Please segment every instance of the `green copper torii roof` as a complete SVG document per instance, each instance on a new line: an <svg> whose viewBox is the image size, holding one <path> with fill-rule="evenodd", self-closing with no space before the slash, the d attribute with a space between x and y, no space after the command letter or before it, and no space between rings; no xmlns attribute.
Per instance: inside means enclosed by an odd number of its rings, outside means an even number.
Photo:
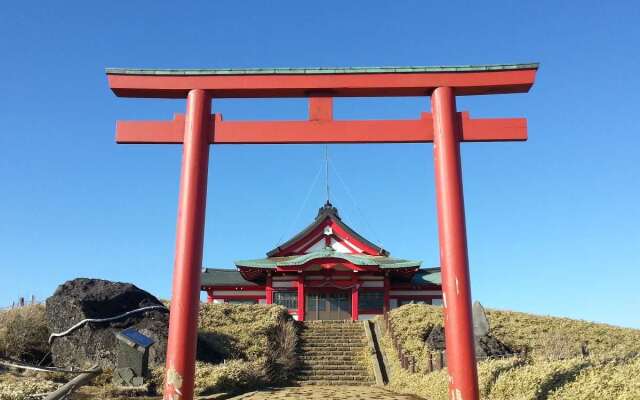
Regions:
<svg viewBox="0 0 640 400"><path fill-rule="evenodd" d="M540 63L525 63L523 64L499 64L477 65L447 66L407 66L373 67L338 67L288 68L229 68L207 69L164 69L142 68L106 68L106 73L116 75L303 75L326 74L377 74L400 73L428 73L451 72L479 72L538 69Z"/></svg>
<svg viewBox="0 0 640 400"><path fill-rule="evenodd" d="M421 261L407 260L394 258L383 256L374 256L355 254L347 254L328 249L327 250L319 251L305 254L282 257L273 257L261 259L235 261L236 266L241 267L272 269L278 267L301 266L307 263L318 259L329 258L334 258L343 260L359 266L377 266L381 269L416 268L421 265Z"/></svg>

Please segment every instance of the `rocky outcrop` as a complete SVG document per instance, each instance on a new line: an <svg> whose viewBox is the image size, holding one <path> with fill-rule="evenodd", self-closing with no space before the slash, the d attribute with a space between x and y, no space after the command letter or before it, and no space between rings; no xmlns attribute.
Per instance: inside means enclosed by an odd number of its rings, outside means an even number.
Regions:
<svg viewBox="0 0 640 400"><path fill-rule="evenodd" d="M132 327L155 341L149 350L149 365L162 365L165 359L169 316L166 310L158 309L135 314L111 322L87 323L65 336L54 338L51 348L52 358L55 365L63 367L85 367L91 364L97 364L103 367L115 367L117 359L117 347L115 333L127 328ZM162 304L157 298L132 284L95 279L78 278L61 284L55 292L46 302L46 316L49 329L54 333L63 332L84 319L103 319L119 315L145 306L161 306Z"/></svg>

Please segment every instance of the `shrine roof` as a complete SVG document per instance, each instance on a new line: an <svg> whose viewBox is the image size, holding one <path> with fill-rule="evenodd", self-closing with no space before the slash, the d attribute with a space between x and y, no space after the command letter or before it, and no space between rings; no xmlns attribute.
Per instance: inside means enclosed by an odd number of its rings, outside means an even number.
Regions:
<svg viewBox="0 0 640 400"><path fill-rule="evenodd" d="M313 252L305 254L280 257L271 257L262 259L244 260L235 261L236 266L241 267L273 269L277 267L301 266L314 260L332 258L346 261L358 266L377 266L381 269L416 268L421 265L421 261L399 259L385 256L374 256L359 254L350 254L338 252L332 249L325 249L327 250Z"/></svg>
<svg viewBox="0 0 640 400"><path fill-rule="evenodd" d="M236 285L241 286L259 286L259 284L245 279L240 273L240 272L234 269L207 268L202 271L201 278L201 286L232 286Z"/></svg>
<svg viewBox="0 0 640 400"><path fill-rule="evenodd" d="M106 73L112 75L176 75L180 76L197 75L311 75L334 74L375 74L398 73L426 73L449 72L479 72L521 70L539 68L539 63L526 63L522 64L498 64L476 65L446 66L400 66L378 67L322 67L300 68L228 68L206 69L164 69L142 68L107 68Z"/></svg>
<svg viewBox="0 0 640 400"><path fill-rule="evenodd" d="M426 284L441 285L441 271L439 267L433 268L419 269L412 277L411 280L411 284L416 285L424 285Z"/></svg>
<svg viewBox="0 0 640 400"><path fill-rule="evenodd" d="M384 256L388 256L390 253L382 247L371 242L359 234L341 220L337 209L328 201L319 209L318 214L313 222L293 237L267 253L267 257L272 257L277 255L284 249L288 248L296 243L312 232L328 218L330 219L342 228L350 235L371 248L379 255Z"/></svg>

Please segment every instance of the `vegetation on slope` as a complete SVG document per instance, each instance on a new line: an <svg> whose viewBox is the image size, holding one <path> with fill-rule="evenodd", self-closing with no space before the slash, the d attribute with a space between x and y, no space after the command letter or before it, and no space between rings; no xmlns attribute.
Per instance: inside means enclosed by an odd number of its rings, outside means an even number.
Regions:
<svg viewBox="0 0 640 400"><path fill-rule="evenodd" d="M499 360L490 360L479 362L478 369L481 397L488 400L599 399L603 398L624 400L640 398L640 382L637 378L640 373L640 331L563 318L543 317L513 312L487 311L492 334L515 350L527 350L528 357ZM408 305L392 311L390 316L394 331L405 349L420 361L429 350L423 341L434 326L442 326L442 308L420 305ZM447 399L447 379L446 370L425 374L421 372L413 374L401 369L389 337L385 336L381 341L390 363L390 388L398 392L415 394L433 400ZM582 356L582 344L588 349L589 357Z"/></svg>
<svg viewBox="0 0 640 400"><path fill-rule="evenodd" d="M35 394L50 392L58 388L59 384L46 379L47 377L34 374L14 374L8 372L4 373L0 373L0 400L22 400L33 399L32 395Z"/></svg>
<svg viewBox="0 0 640 400"><path fill-rule="evenodd" d="M49 353L49 346L47 341L50 333L45 318L45 305L37 304L6 310L0 312L0 357L29 362L40 362Z"/></svg>
<svg viewBox="0 0 640 400"><path fill-rule="evenodd" d="M275 305L252 305L206 304L201 306L199 321L199 357L210 362L199 361L196 366L196 394L203 395L220 392L244 390L262 386L271 386L285 383L291 376L297 365L296 349L297 341L297 331L292 319L283 307ZM155 384L160 390L164 371L159 367L153 371Z"/></svg>

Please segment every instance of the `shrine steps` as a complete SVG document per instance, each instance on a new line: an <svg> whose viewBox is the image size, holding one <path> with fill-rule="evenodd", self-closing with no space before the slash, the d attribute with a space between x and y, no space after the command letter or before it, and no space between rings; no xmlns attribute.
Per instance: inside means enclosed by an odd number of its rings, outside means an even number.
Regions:
<svg viewBox="0 0 640 400"><path fill-rule="evenodd" d="M348 385L352 386L371 385L375 383L374 377L365 363L367 341L362 323L347 321L312 321L301 323L300 340L298 350L300 365L295 382L300 385Z"/></svg>

